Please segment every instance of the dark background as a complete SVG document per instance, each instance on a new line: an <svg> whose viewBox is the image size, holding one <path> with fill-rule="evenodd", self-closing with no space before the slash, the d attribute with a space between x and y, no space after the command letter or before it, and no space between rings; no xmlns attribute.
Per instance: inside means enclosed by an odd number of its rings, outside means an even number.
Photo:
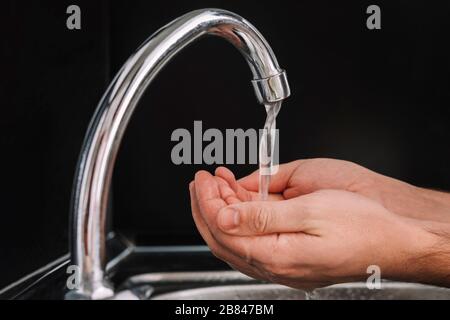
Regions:
<svg viewBox="0 0 450 320"><path fill-rule="evenodd" d="M72 181L81 143L90 118L108 83L130 54L152 33L173 19L191 10L206 7L217 7L234 11L251 21L269 41L281 65L288 73L293 96L284 104L278 119L280 131L280 161L285 162L300 158L327 157L351 160L379 172L425 187L450 190L450 107L450 18L450 3L446 1L275 1L11 1L2 1L0 12L0 107L0 136L1 164L0 196L2 215L0 226L0 288L68 252L68 219ZM190 216L187 186L198 169L214 170L212 166L174 166L169 155L175 143L170 141L172 131L178 128L193 130L193 120L202 120L204 128L260 128L264 121L264 109L257 104L250 84L251 74L244 60L232 46L221 39L206 38L188 48L173 60L149 88L132 119L117 161L113 192L114 229L129 236L140 244L186 244L201 243ZM76 3L82 8L82 31L66 30L66 7ZM382 30L367 30L365 9L371 4L378 4L382 11ZM238 176L254 171L255 166L231 166Z"/></svg>

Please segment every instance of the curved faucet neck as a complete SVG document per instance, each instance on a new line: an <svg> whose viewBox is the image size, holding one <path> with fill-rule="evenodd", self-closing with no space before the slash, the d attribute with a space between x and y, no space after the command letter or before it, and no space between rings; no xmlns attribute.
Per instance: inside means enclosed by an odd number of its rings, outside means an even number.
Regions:
<svg viewBox="0 0 450 320"><path fill-rule="evenodd" d="M116 157L124 132L139 100L147 87L168 61L182 49L197 39L205 35L214 35L224 38L234 45L243 55L248 63L253 74L253 84L257 98L260 103L270 103L282 100L289 96L290 92L285 72L280 69L271 48L259 32L248 22L236 14L218 9L204 9L191 12L175 20L159 30L147 40L128 60L113 80L98 106L88 130L81 153L76 175L72 203L72 263L78 267L80 278L80 284L74 295L90 299L100 299L109 297L114 293L105 280L105 222L111 178Z"/></svg>

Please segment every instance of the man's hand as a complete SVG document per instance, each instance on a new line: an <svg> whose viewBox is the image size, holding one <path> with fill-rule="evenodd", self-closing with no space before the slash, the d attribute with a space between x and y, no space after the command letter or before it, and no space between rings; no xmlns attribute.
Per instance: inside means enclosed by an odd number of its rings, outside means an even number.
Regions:
<svg viewBox="0 0 450 320"><path fill-rule="evenodd" d="M356 193L378 202L390 211L397 214L416 219L450 223L450 195L446 193L419 188L404 182L379 174L352 162L330 159L309 159L296 161L286 164L280 165L278 173L272 177L270 192L281 194L285 199L289 199L324 189L342 190ZM257 191L259 174L257 170L252 174L240 180L239 184L245 189L251 191ZM220 168L219 173L224 171Z"/></svg>
<svg viewBox="0 0 450 320"><path fill-rule="evenodd" d="M250 276L299 288L313 288L336 283L366 279L367 266L378 265L381 269L383 277L413 281L419 279L417 274L424 271L413 261L434 252L439 237L425 230L421 224L391 212L378 202L355 192L347 191L330 181L326 183L326 188L319 188L312 178L301 174L298 163L292 163L280 169L279 174L284 176L275 179L271 187L270 201L258 201L253 175L237 183L231 172L223 168L218 169L215 177L206 172L199 172L190 187L193 217L200 232L214 254L227 262L234 268ZM356 184L351 183L346 186L350 188Z"/></svg>

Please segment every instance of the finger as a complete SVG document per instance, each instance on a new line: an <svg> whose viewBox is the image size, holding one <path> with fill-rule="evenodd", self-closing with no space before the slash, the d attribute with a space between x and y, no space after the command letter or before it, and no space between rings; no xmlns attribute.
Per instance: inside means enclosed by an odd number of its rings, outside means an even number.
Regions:
<svg viewBox="0 0 450 320"><path fill-rule="evenodd" d="M210 174L204 171L199 171L195 177L195 187L199 210L211 234L216 241L231 252L243 259L246 263L251 265L262 264L266 261L271 261L271 255L269 250L261 250L261 248L269 248L273 245L272 240L268 237L249 237L247 238L231 236L223 232L217 225L217 216L220 210L227 206L226 202L221 198L217 180Z"/></svg>
<svg viewBox="0 0 450 320"><path fill-rule="evenodd" d="M248 271L248 267L247 269L241 269L243 268L239 265L236 265L232 263L228 262L226 262L230 267L232 269L236 271L238 271L252 278L259 280L266 280L267 282L268 278L265 276L263 276L258 270L258 273L255 273Z"/></svg>
<svg viewBox="0 0 450 320"><path fill-rule="evenodd" d="M225 248L218 243L211 234L206 223L203 219L201 215L196 196L195 185L193 181L189 186L190 190L191 208L194 221L202 237L211 250L214 255L218 258L225 261L233 266L245 274L257 279L262 279L262 274L256 269L250 266L243 260L230 252Z"/></svg>
<svg viewBox="0 0 450 320"><path fill-rule="evenodd" d="M215 170L215 175L222 178L223 179L228 183L230 187L241 201L249 201L253 200L251 195L249 191L248 191L238 184L233 173L228 169L224 167L220 167Z"/></svg>
<svg viewBox="0 0 450 320"><path fill-rule="evenodd" d="M282 193L289 188L289 181L293 174L300 164L302 160L298 160L289 163L280 165L277 173L271 176L271 182L269 188L269 193ZM259 169L251 174L243 178L239 179L238 184L247 190L257 192L259 185Z"/></svg>
<svg viewBox="0 0 450 320"><path fill-rule="evenodd" d="M235 178L234 174L228 169L224 167L220 167L215 170L215 175L221 178L227 182L230 187L235 193L238 199L242 201L256 201L260 200L260 196L257 191L250 191L246 189L240 184L238 182ZM269 194L268 201L275 201L284 200L283 196L279 194Z"/></svg>
<svg viewBox="0 0 450 320"><path fill-rule="evenodd" d="M241 236L253 236L280 233L307 232L309 219L308 214L309 208L301 196L295 199L273 202L261 202L259 201L234 204L221 209L218 215L218 224L221 230L227 234Z"/></svg>
<svg viewBox="0 0 450 320"><path fill-rule="evenodd" d="M208 225L210 220L214 220L219 210L227 205L225 201L222 199L219 188L219 185L216 179L209 172L203 171L198 171L195 176L195 184L196 196L198 203L200 211L205 220Z"/></svg>
<svg viewBox="0 0 450 320"><path fill-rule="evenodd" d="M237 196L233 189L229 186L228 182L223 179L219 177L215 177L218 183L221 198L229 205L231 204L240 203L241 201Z"/></svg>

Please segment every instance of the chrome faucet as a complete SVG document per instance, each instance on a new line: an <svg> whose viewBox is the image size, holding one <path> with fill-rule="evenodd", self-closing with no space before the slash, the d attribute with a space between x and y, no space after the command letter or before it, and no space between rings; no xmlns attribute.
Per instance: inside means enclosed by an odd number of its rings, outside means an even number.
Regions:
<svg viewBox="0 0 450 320"><path fill-rule="evenodd" d="M117 153L125 130L139 100L147 87L170 59L186 46L204 35L213 35L221 37L229 41L243 54L253 74L253 85L258 101L263 104L282 100L291 95L285 72L279 68L275 55L263 36L247 21L234 13L217 9L204 9L191 12L173 21L153 34L128 60L113 80L100 102L90 124L81 152L76 175L72 200L72 229L71 244L72 264L78 266L79 286L68 296L89 299L103 299L112 297L115 293L105 277L105 248L106 216L111 179Z"/></svg>

